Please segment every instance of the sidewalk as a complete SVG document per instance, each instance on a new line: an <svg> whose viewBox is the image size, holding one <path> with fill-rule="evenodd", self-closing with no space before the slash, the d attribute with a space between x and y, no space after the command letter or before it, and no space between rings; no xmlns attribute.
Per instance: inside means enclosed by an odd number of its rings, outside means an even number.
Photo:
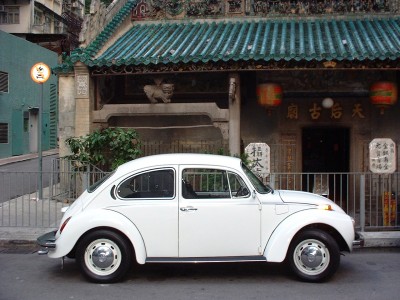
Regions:
<svg viewBox="0 0 400 300"><path fill-rule="evenodd" d="M9 157L0 159L0 166L9 164L11 163L24 161L32 159L38 158L38 153L32 153L28 154ZM56 149L52 149L45 151L42 152L42 157L48 156L51 155L55 155L59 153L59 149L57 147Z"/></svg>
<svg viewBox="0 0 400 300"><path fill-rule="evenodd" d="M57 228L42 228L20 227L0 227L0 251L3 249L13 249L25 247L26 248L36 248L36 241L37 237ZM400 247L400 231L385 231L381 232L362 232L361 235L364 240L364 248L396 247ZM16 162L37 158L39 154L35 153L23 155L0 159L0 166ZM58 154L58 148L42 152L42 156L46 156Z"/></svg>

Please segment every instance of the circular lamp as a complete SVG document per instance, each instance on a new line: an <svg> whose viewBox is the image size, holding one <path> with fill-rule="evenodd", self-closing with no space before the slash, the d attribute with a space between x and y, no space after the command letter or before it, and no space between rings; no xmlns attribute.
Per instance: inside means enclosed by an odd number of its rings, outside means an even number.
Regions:
<svg viewBox="0 0 400 300"><path fill-rule="evenodd" d="M322 104L323 107L327 109L333 108L332 107L334 104L334 100L332 98L326 97L328 98L323 99Z"/></svg>

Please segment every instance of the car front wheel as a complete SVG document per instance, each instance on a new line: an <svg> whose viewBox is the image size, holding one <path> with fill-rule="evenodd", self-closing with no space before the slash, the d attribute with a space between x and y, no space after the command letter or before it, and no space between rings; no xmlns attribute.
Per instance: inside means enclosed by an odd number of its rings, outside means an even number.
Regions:
<svg viewBox="0 0 400 300"><path fill-rule="evenodd" d="M111 231L103 230L88 233L78 244L76 255L77 261L82 272L89 281L100 283L109 283L119 281L122 279L129 269L131 264L131 252L127 242L118 234Z"/></svg>
<svg viewBox="0 0 400 300"><path fill-rule="evenodd" d="M340 263L340 253L338 245L331 235L321 230L315 229L311 230L307 230L300 233L294 238L289 249L288 257L290 266L294 273L302 280L312 282L319 282L329 279L336 271Z"/></svg>

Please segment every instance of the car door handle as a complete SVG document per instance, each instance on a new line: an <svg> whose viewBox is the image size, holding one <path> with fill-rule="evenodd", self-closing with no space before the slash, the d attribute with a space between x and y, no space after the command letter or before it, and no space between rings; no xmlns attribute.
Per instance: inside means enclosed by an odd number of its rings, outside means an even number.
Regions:
<svg viewBox="0 0 400 300"><path fill-rule="evenodd" d="M181 207L180 210L184 212L197 211L197 208L195 208L190 206L188 207Z"/></svg>

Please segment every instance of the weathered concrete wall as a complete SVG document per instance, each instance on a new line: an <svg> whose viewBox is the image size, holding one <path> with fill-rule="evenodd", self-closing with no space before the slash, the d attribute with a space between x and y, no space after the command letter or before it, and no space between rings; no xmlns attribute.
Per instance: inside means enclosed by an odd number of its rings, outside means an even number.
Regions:
<svg viewBox="0 0 400 300"><path fill-rule="evenodd" d="M60 74L59 77L59 153L60 157L70 154L70 152L65 143L65 141L68 137L75 136L75 110L76 106L75 99L75 77L73 72L69 74Z"/></svg>

